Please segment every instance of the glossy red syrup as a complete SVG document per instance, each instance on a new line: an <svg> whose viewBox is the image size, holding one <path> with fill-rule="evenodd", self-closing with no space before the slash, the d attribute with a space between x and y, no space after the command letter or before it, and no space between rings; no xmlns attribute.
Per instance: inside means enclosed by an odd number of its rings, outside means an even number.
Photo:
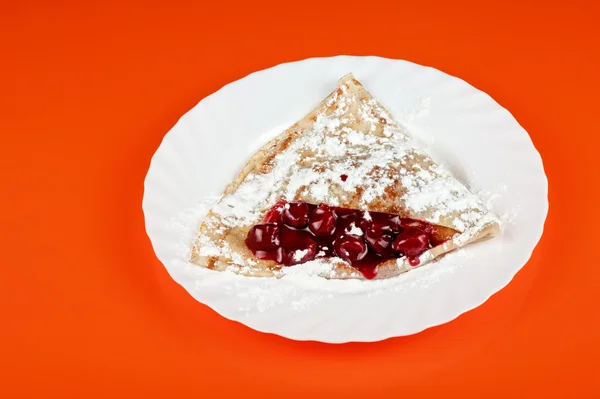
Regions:
<svg viewBox="0 0 600 399"><path fill-rule="evenodd" d="M419 265L419 256L427 250L442 243L437 241L434 236L435 226L423 221L404 218L392 214L373 212L368 214L359 210L329 206L325 204L315 205L302 202L292 202L278 201L265 216L263 222L251 227L245 242L257 258L271 260L286 266L290 266L310 261L319 257L340 257L357 269L368 279L376 278L378 265L389 259L407 257L410 265L415 266Z"/></svg>

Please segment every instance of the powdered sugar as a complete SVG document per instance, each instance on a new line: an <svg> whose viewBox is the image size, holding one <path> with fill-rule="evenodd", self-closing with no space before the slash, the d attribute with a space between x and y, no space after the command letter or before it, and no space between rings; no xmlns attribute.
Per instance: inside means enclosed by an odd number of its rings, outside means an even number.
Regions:
<svg viewBox="0 0 600 399"><path fill-rule="evenodd" d="M309 250L307 249L303 250L296 250L293 255L293 259L296 261L300 261L308 254Z"/></svg>
<svg viewBox="0 0 600 399"><path fill-rule="evenodd" d="M363 236L364 233L360 227L356 226L354 222L352 222L349 227L346 231L349 234L359 236Z"/></svg>

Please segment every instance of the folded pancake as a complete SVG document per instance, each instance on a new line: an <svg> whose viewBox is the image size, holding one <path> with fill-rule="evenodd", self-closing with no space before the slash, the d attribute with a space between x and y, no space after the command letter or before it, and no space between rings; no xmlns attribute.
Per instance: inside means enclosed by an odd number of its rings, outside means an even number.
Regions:
<svg viewBox="0 0 600 399"><path fill-rule="evenodd" d="M411 136L352 75L348 74L339 80L338 87L309 114L261 148L249 161L203 220L192 250L192 261L201 266L220 271L226 270L249 276L281 276L285 267L272 260L258 259L244 242L250 229L261 221L278 200L299 201L317 205L322 203L338 207L385 213L427 222L434 226L442 244L429 249L419 256L421 266L449 251L499 234L498 220L486 209L481 200L419 148ZM319 262L318 273L327 278L365 278L362 274L339 257L322 257L309 262ZM378 265L376 278L388 278L413 269L405 258L392 258Z"/></svg>

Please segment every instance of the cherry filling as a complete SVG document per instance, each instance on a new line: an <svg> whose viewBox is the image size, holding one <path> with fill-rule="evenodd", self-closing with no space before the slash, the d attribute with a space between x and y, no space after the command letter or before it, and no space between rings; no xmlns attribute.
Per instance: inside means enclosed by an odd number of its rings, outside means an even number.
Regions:
<svg viewBox="0 0 600 399"><path fill-rule="evenodd" d="M276 261L284 265L289 266L306 262L314 259L317 252L317 243L314 237L310 232L303 230L296 230L284 225L281 230L281 244L276 251Z"/></svg>
<svg viewBox="0 0 600 399"><path fill-rule="evenodd" d="M447 239L438 233L436 227L426 222L412 219L402 218L396 215L375 212L369 213L358 210L329 206L325 204L315 205L302 202L292 202L278 201L266 214L262 223L256 225L251 228L246 239L246 244L257 258L271 260L286 266L290 266L310 261L318 257L340 257L357 269L369 280L377 275L377 266L389 259L406 257L412 266L419 265L419 256L428 249L443 243Z"/></svg>
<svg viewBox="0 0 600 399"><path fill-rule="evenodd" d="M337 220L337 216L334 210L327 205L321 203L316 209L312 210L310 214L308 226L310 230L315 236L323 237L332 236L336 229Z"/></svg>
<svg viewBox="0 0 600 399"><path fill-rule="evenodd" d="M280 228L278 224L274 223L264 223L253 226L248 235L246 243L249 248L255 251L268 251L275 250L280 246L279 230Z"/></svg>
<svg viewBox="0 0 600 399"><path fill-rule="evenodd" d="M336 239L334 243L335 253L340 257L350 263L358 262L364 259L368 252L367 245L361 237L356 235L348 234L350 235L343 235Z"/></svg>
<svg viewBox="0 0 600 399"><path fill-rule="evenodd" d="M393 249L409 257L415 257L420 255L426 249L430 247L428 234L417 228L413 227L409 227L397 236L393 243Z"/></svg>
<svg viewBox="0 0 600 399"><path fill-rule="evenodd" d="M302 202L291 202L293 203L286 204L282 213L282 222L287 225L296 228L301 229L306 227L308 223L309 219L309 209L307 204Z"/></svg>

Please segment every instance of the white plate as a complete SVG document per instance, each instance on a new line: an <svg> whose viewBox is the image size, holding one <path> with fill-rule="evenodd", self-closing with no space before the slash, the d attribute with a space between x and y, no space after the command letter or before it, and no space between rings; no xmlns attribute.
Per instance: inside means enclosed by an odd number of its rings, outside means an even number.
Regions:
<svg viewBox="0 0 600 399"><path fill-rule="evenodd" d="M508 112L487 95L461 80L434 69L404 61L372 57L341 57L319 58L284 64L252 74L228 85L206 98L181 118L166 136L153 158L146 178L143 205L147 232L157 255L173 278L195 298L229 319L238 321L254 329L294 339L339 343L353 341L375 341L414 333L449 321L481 304L506 285L529 258L542 233L547 211L547 181L540 156L527 133ZM296 275L280 279L240 277L229 273L206 270L188 263L189 246L210 197L219 195L255 150L307 113L336 87L337 78L352 71L369 91L384 104L396 119L405 124L438 162L446 165L474 191L482 193L493 211L506 221L503 235L492 240L471 245L438 261L395 278L382 281L330 281L310 276L298 265Z"/></svg>

